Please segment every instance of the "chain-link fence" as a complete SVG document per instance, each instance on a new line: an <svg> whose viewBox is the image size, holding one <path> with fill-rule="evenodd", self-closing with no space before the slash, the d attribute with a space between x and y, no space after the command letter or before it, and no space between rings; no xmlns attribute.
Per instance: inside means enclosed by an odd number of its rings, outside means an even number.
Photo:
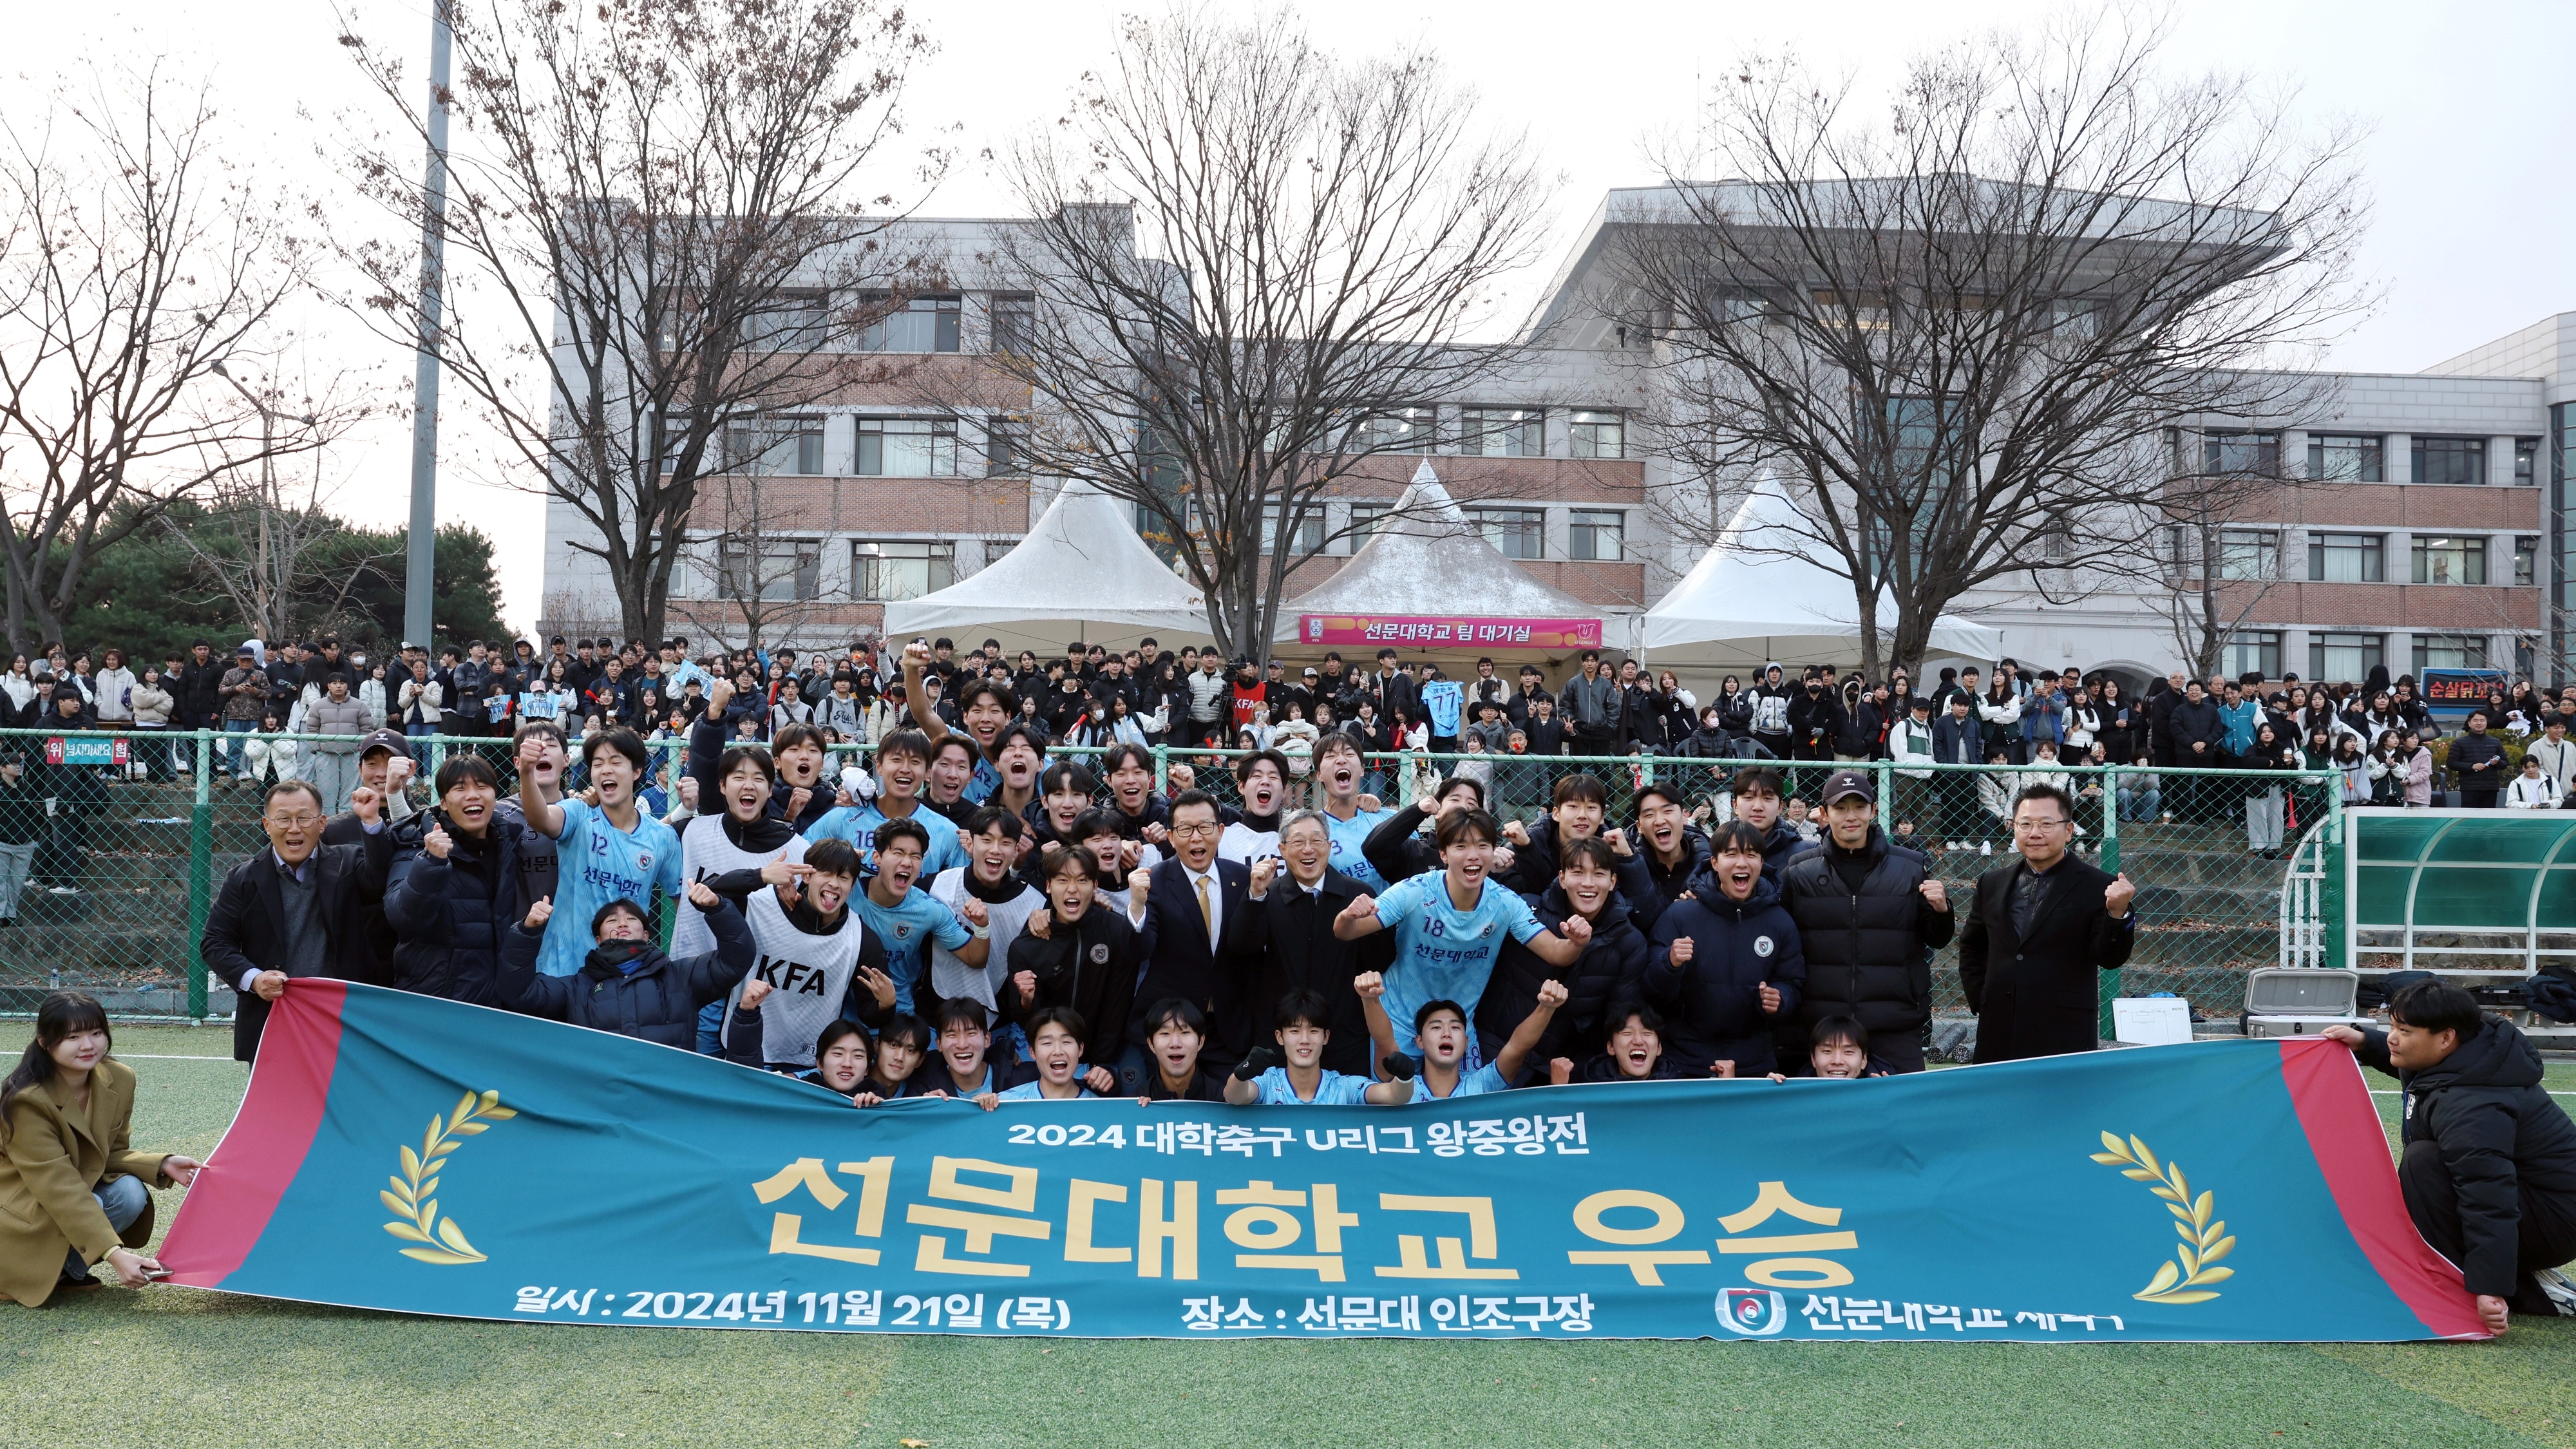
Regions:
<svg viewBox="0 0 2576 1449"><path fill-rule="evenodd" d="M1412 801L1453 770L1480 778L1500 819L1529 821L1546 814L1559 780L1587 772L1604 782L1610 825L1633 824L1637 790L1650 781L1679 791L1702 825L1730 818L1735 774L1758 767L1781 775L1790 821L1806 816L1831 771L1859 767L1874 776L1890 833L1925 853L1963 912L1979 875L2011 859L2010 798L2026 782L2051 778L2079 796L2077 850L2138 884L2139 937L2117 994L2175 993L2210 1021L2231 1021L2241 1011L2246 971L2279 964L2283 885L2292 849L2309 828L2340 809L2338 776L2326 774L1981 766L1896 769L1889 761L1770 761L1660 756L1595 759L1477 754L1442 756L1368 755L1360 787L1389 809ZM125 1013L201 1014L227 1005L220 993L208 1002L194 947L216 884L264 841L258 819L261 786L282 776L312 779L341 795L358 782L355 741L257 733L65 734L0 730L0 755L18 758L15 781L0 767L0 951L0 1011L28 1012L45 991L68 985L112 995ZM1158 793L1187 784L1239 805L1238 751L1153 750ZM518 788L507 738L417 738L411 800L424 806L437 765L456 750L481 753L500 771L505 794ZM684 743L653 740L655 809L671 805ZM1964 1015L1953 946L1934 961L1935 1014ZM1287 805L1319 803L1312 762L1292 758ZM1117 804L1097 751L1056 750L1095 767L1098 804ZM824 779L866 762L863 752L835 752ZM567 784L582 787L577 760Z"/></svg>

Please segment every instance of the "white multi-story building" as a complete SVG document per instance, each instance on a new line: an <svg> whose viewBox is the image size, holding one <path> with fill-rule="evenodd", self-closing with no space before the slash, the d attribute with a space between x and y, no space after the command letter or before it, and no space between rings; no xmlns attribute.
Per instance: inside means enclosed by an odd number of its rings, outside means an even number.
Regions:
<svg viewBox="0 0 2576 1449"><path fill-rule="evenodd" d="M2220 419L2180 419L2172 435L2177 465L2278 470L2286 485L2239 508L2226 527L2219 564L2243 621L2228 649L2231 670L2358 680L2376 663L2398 674L2429 666L2488 665L2554 677L2567 672L2570 469L2576 454L2576 313L2569 312L2410 374L2335 374L2313 378L2317 415L2258 431ZM881 625L884 604L942 588L1008 551L1053 495L1053 482L1029 477L994 418L1026 409L1028 399L975 360L1007 338L1028 297L972 283L973 267L958 265L959 291L919 297L868 335L868 347L909 365L779 419L757 472L763 566L732 570L769 590L763 632L774 641L832 645ZM1418 400L1421 450L1493 544L1530 574L1600 609L1613 643L1697 561L1698 542L1669 521L1710 510L1708 489L1648 452L1634 390L1641 339L1606 318L1617 229L1653 199L1651 189L1608 197L1553 279L1530 324L1544 345L1471 395ZM2006 652L2028 666L2110 668L2138 683L2179 656L2170 611L2128 585L2047 604L2023 590L1996 587L1960 598L1951 610L2003 630ZM740 533L741 494L709 482L692 523L703 543L675 585L670 628L699 638L742 638L746 612L728 593L726 536ZM603 571L575 546L586 525L560 500L548 506L543 631L609 633L618 614ZM984 257L1005 221L921 221L903 241ZM1382 459L1384 498L1335 501L1316 533L1343 531L1358 511L1391 503L1416 459ZM987 409L956 408L957 388L925 388L919 369L971 369L991 386ZM1328 577L1364 534L1300 567L1292 590Z"/></svg>

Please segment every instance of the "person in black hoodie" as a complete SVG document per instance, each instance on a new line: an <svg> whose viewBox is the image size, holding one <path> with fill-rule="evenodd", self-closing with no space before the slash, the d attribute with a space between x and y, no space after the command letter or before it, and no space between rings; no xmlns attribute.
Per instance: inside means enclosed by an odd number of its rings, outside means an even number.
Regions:
<svg viewBox="0 0 2576 1449"><path fill-rule="evenodd" d="M743 983L743 1009L755 1009L770 991L765 982L743 980L755 964L752 937L743 916L702 882L691 882L686 892L705 915L719 945L704 955L672 958L652 944L652 927L638 906L622 899L603 905L590 924L595 943L578 972L562 977L538 975L535 964L553 904L550 897L535 902L524 922L510 931L503 952L497 991L500 1004L517 1011L693 1052L700 1008L727 997L737 983Z"/></svg>
<svg viewBox="0 0 2576 1449"><path fill-rule="evenodd" d="M1504 837L1514 853L1508 868L1496 866L1496 879L1523 896L1544 893L1557 878L1561 846L1578 839L1602 837L1618 859L1619 891L1633 903L1651 899L1653 887L1642 857L1635 852L1622 829L1606 828L1607 789L1599 778L1586 772L1558 779L1549 816L1528 826L1515 820L1504 826Z"/></svg>
<svg viewBox="0 0 2576 1449"><path fill-rule="evenodd" d="M1651 783L1639 787L1635 795L1636 816L1631 838L1637 843L1655 892L1651 900L1629 902L1633 919L1640 930L1652 931L1657 917L1687 890L1710 858L1708 835L1690 821L1684 793L1676 786Z"/></svg>
<svg viewBox="0 0 2576 1449"><path fill-rule="evenodd" d="M2404 1095L2399 1177L2409 1215L2427 1243L2456 1264L2488 1330L2503 1333L2511 1312L2576 1317L2576 1289L2555 1267L2576 1257L2576 1125L2541 1086L2544 1065L2529 1039L2507 1021L2485 1017L2468 991L2437 979L2404 987L2390 1001L2391 1026L2385 1031L2333 1026L2323 1034L2353 1049L2360 1062L2399 1079Z"/></svg>
<svg viewBox="0 0 2576 1449"><path fill-rule="evenodd" d="M1363 844L1363 856L1389 885L1423 872L1444 868L1435 845L1421 834L1426 823L1455 808L1486 809L1484 788L1477 780L1453 775L1442 781L1434 795L1397 810L1373 829ZM1329 1046L1326 1065L1331 1068Z"/></svg>
<svg viewBox="0 0 2576 1449"><path fill-rule="evenodd" d="M1789 698L1786 711L1791 757L1798 760L1816 761L1830 760L1845 721L1845 712L1828 679L1811 668L1805 677L1800 691Z"/></svg>
<svg viewBox="0 0 2576 1449"><path fill-rule="evenodd" d="M491 765L479 755L458 753L444 760L435 779L439 804L394 826L393 856L381 915L395 942L390 959L398 989L481 1005L496 1005L502 950L519 911L518 831L501 826L495 816L500 780Z"/></svg>
<svg viewBox="0 0 2576 1449"><path fill-rule="evenodd" d="M1004 1019L1032 1031L1035 1014L1051 1008L1071 1008L1087 1022L1125 1023L1130 1017L1135 984L1152 945L1151 937L1132 928L1121 910L1097 904L1097 866L1090 855L1074 845L1060 844L1045 847L1040 864L1048 905L1031 913L1008 954L1013 975L1002 997ZM1101 1032L1099 1042L1087 1044L1082 1064L1116 1071L1124 1045L1123 1032ZM1154 928L1149 914L1145 930Z"/></svg>
<svg viewBox="0 0 2576 1449"><path fill-rule="evenodd" d="M2171 707L2164 732L2173 739L2173 766L2183 770L2220 768L2222 764L2227 729L2218 704L2210 699L2202 682L2194 680L2185 683L2182 700ZM2190 775L2166 776L2168 808L2181 823L2199 823L2203 815L2215 811L2211 803L2226 787L2220 782L2207 782Z"/></svg>
<svg viewBox="0 0 2576 1449"><path fill-rule="evenodd" d="M1773 1023L1798 1012L1806 973L1799 928L1781 904L1780 886L1762 868L1762 838L1751 826L1738 820L1718 828L1708 866L1687 899L1677 901L1659 920L1644 971L1643 995L1666 1016L1668 1049L1682 1075L1756 1076L1774 1070Z"/></svg>
<svg viewBox="0 0 2576 1449"><path fill-rule="evenodd" d="M1559 933L1564 921L1579 914L1592 924L1592 936L1572 966L1554 968L1519 942L1506 940L1472 1018L1484 1061L1499 1061L1505 1044L1536 1008L1541 984L1552 979L1566 986L1569 998L1557 1008L1536 1046L1525 1058L1530 1064L1597 1051L1608 1032L1611 1003L1638 994L1649 957L1648 940L1632 921L1629 905L1615 890L1622 864L1603 840L1589 837L1566 844L1557 880L1544 891L1525 897L1544 928Z"/></svg>
<svg viewBox="0 0 2576 1449"><path fill-rule="evenodd" d="M1922 1034L1931 1010L1930 956L1951 939L1955 925L1942 883L1930 875L1926 856L1892 842L1876 822L1874 789L1866 773L1838 770L1824 785L1827 842L1781 872L1782 901L1801 931L1806 967L1804 1004L1782 1022L1783 1058L1802 1064L1814 1023L1829 1016L1857 1017L1869 1031L1874 1048L1893 1072L1923 1071Z"/></svg>
<svg viewBox="0 0 2576 1449"><path fill-rule="evenodd" d="M1367 889L1358 880L1330 868L1330 837L1325 815L1308 809L1289 816L1279 839L1284 872L1261 898L1249 902L1251 928L1244 939L1243 983L1222 1024L1227 1052L1238 1061L1267 1042L1261 1035L1281 997L1298 990L1318 991L1332 1005L1331 1036L1318 1059L1324 1070L1373 1078L1366 1016L1353 982L1364 972L1383 972L1393 959L1395 937L1384 931L1355 941L1341 941L1333 931L1333 920ZM1371 864L1378 864L1375 847L1384 825L1370 837ZM1443 789L1443 804L1462 797Z"/></svg>
<svg viewBox="0 0 2576 1449"><path fill-rule="evenodd" d="M1749 824L1760 834L1766 872L1776 877L1792 859L1814 847L1783 822L1783 782L1780 773L1764 766L1740 770L1730 780L1731 818Z"/></svg>

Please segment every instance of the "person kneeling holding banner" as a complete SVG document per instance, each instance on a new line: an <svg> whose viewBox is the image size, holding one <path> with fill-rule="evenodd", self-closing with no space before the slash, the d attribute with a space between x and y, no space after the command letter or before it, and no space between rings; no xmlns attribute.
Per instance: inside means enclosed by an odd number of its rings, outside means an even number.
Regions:
<svg viewBox="0 0 2576 1449"><path fill-rule="evenodd" d="M2487 1329L2502 1334L2510 1312L2576 1317L2576 1289L2555 1266L2576 1257L2576 1126L2541 1087L2543 1064L2531 1042L2510 1022L2485 1017L2467 990L2431 979L2399 990L2390 1002L2391 1027L2367 1032L2338 1024L2322 1034L2353 1049L2361 1062L2398 1079L2405 1092L2399 1177L2409 1215L2427 1243L2459 1266Z"/></svg>
<svg viewBox="0 0 2576 1449"><path fill-rule="evenodd" d="M718 944L713 952L679 959L667 956L651 942L652 927L639 906L620 897L600 907L589 924L594 944L577 971L567 976L541 976L536 968L554 906L551 897L538 899L521 925L512 929L504 949L498 985L501 1002L520 1012L693 1051L700 1008L725 998L742 982L736 1028L753 1029L742 1017L755 1014L771 988L760 980L743 981L754 965L753 939L740 913L701 881L686 887L689 899L704 913Z"/></svg>

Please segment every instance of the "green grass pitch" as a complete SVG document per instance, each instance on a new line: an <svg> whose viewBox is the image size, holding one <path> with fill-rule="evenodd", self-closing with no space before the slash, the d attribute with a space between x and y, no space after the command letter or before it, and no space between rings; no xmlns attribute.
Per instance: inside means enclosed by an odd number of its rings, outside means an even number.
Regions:
<svg viewBox="0 0 2576 1449"><path fill-rule="evenodd" d="M345 1446L793 1446L1083 1446L1514 1445L1980 1446L2244 1445L2576 1446L2576 1321L2522 1320L2497 1344L2360 1346L2083 1346L1690 1342L1500 1343L1252 1341L1193 1343L610 1330L382 1316L168 1288L75 1295L42 1312L0 1305L0 1445ZM246 1079L221 1028L126 1028L117 1042L142 1077L137 1145L205 1154L231 1118ZM2549 1086L2576 1092L2576 1068L2556 1066Z"/></svg>

